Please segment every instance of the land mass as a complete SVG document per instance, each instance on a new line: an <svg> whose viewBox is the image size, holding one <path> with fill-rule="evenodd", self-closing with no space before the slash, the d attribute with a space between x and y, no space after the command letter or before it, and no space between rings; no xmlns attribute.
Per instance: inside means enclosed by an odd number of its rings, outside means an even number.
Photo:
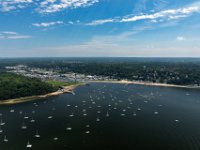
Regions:
<svg viewBox="0 0 200 150"><path fill-rule="evenodd" d="M0 104L15 104L30 101L37 99L39 99L57 95L73 91L73 89L80 85L82 84L80 83L70 83L55 81L52 80L42 81L39 79L35 78L31 78L20 75L19 75L12 73L0 73Z"/></svg>
<svg viewBox="0 0 200 150"><path fill-rule="evenodd" d="M48 97L55 96L65 93L73 93L73 90L77 87L81 85L85 85L82 83L75 83L72 85L65 86L61 89L63 90L60 90L46 94L42 95L29 96L25 97L18 98L12 99L2 100L0 101L0 105L11 105L15 104L22 103L35 100L43 99Z"/></svg>

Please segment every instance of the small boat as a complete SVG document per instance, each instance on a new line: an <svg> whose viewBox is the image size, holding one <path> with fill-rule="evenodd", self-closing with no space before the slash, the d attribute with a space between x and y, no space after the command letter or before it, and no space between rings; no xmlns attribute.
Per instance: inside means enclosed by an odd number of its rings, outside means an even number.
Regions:
<svg viewBox="0 0 200 150"><path fill-rule="evenodd" d="M86 131L85 134L89 134L90 132L91 131Z"/></svg>
<svg viewBox="0 0 200 150"><path fill-rule="evenodd" d="M66 128L67 131L71 131L72 130L72 126L71 128L70 126Z"/></svg>
<svg viewBox="0 0 200 150"><path fill-rule="evenodd" d="M13 113L16 111L13 109L11 109L10 112Z"/></svg>
<svg viewBox="0 0 200 150"><path fill-rule="evenodd" d="M96 118L96 121L99 122L100 120L100 118Z"/></svg>
<svg viewBox="0 0 200 150"><path fill-rule="evenodd" d="M155 111L154 114L157 115L158 113L159 112Z"/></svg>
<svg viewBox="0 0 200 150"><path fill-rule="evenodd" d="M138 114L134 113L133 116L136 116Z"/></svg>
<svg viewBox="0 0 200 150"><path fill-rule="evenodd" d="M25 130L26 128L27 130L27 127L24 123L23 121L23 125L22 123L21 129Z"/></svg>
<svg viewBox="0 0 200 150"><path fill-rule="evenodd" d="M8 142L8 140L6 136L5 134L3 142Z"/></svg>
<svg viewBox="0 0 200 150"><path fill-rule="evenodd" d="M102 113L100 112L102 111L97 111L98 114Z"/></svg>
<svg viewBox="0 0 200 150"><path fill-rule="evenodd" d="M22 114L24 113L21 111L19 111L20 116Z"/></svg>
<svg viewBox="0 0 200 150"><path fill-rule="evenodd" d="M187 93L184 95L189 96L190 96L190 93Z"/></svg>
<svg viewBox="0 0 200 150"><path fill-rule="evenodd" d="M2 120L1 118L0 124L1 126L5 125L5 121L4 123Z"/></svg>
<svg viewBox="0 0 200 150"><path fill-rule="evenodd" d="M83 116L87 116L87 113L84 113Z"/></svg>
<svg viewBox="0 0 200 150"><path fill-rule="evenodd" d="M109 117L110 116L108 112L106 113L106 117Z"/></svg>
<svg viewBox="0 0 200 150"><path fill-rule="evenodd" d="M34 120L32 116L32 119L29 121L32 123L36 121Z"/></svg>
<svg viewBox="0 0 200 150"><path fill-rule="evenodd" d="M58 137L54 137L53 140L56 140L54 141L58 140Z"/></svg>
<svg viewBox="0 0 200 150"><path fill-rule="evenodd" d="M121 116L125 116L124 112L123 114L122 112Z"/></svg>
<svg viewBox="0 0 200 150"><path fill-rule="evenodd" d="M38 130L36 130L35 138L36 136L36 138L40 138L40 136L38 132Z"/></svg>
<svg viewBox="0 0 200 150"><path fill-rule="evenodd" d="M48 116L48 119L52 119L53 117L52 116Z"/></svg>
<svg viewBox="0 0 200 150"><path fill-rule="evenodd" d="M26 147L29 148L33 147L32 146L32 144L30 144L29 140Z"/></svg>
<svg viewBox="0 0 200 150"><path fill-rule="evenodd" d="M24 118L24 119L28 119L29 118L26 114L26 112Z"/></svg>
<svg viewBox="0 0 200 150"><path fill-rule="evenodd" d="M74 117L74 114L72 113L68 116L70 117Z"/></svg>
<svg viewBox="0 0 200 150"><path fill-rule="evenodd" d="M0 127L0 133L4 132L3 131L1 128L1 125Z"/></svg>

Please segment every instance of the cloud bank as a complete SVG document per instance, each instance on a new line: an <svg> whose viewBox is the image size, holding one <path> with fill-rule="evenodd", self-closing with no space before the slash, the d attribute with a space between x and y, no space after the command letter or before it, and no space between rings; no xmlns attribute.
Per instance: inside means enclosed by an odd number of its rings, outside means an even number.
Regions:
<svg viewBox="0 0 200 150"><path fill-rule="evenodd" d="M81 7L85 7L90 6L100 1L98 0L40 0L42 1L36 0L1 0L0 3L0 11L5 12L13 11L19 9L25 9L25 8L34 6L36 12L44 14L59 12L61 11L69 8L74 9Z"/></svg>
<svg viewBox="0 0 200 150"><path fill-rule="evenodd" d="M121 17L105 19L101 20L95 20L91 22L86 24L87 25L95 26L97 25L101 25L107 23L117 23L130 22L134 22L142 20L150 20L152 22L156 23L160 21L162 18L162 21L167 20L165 21L170 20L177 19L187 17L195 13L200 13L200 5L199 2L196 6L194 5L189 6L182 8L175 9L171 9L165 10L150 14L134 15L131 14L131 15Z"/></svg>

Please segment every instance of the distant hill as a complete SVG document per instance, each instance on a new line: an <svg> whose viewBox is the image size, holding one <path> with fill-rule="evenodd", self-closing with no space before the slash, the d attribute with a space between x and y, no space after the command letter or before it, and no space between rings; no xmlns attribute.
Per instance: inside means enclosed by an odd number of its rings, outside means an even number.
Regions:
<svg viewBox="0 0 200 150"><path fill-rule="evenodd" d="M39 79L34 78L30 78L19 75L18 75L11 73L0 73L0 100L3 100L17 98L36 95L41 95L49 93L57 90L57 88L52 86L51 84L44 82Z"/></svg>

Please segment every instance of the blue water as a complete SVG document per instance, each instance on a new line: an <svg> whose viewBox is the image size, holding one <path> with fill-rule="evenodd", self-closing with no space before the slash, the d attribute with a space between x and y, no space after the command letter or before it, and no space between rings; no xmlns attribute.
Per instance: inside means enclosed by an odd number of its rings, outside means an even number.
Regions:
<svg viewBox="0 0 200 150"><path fill-rule="evenodd" d="M131 150L146 150L150 149L159 150L200 150L200 90L174 88L156 87L136 85L131 85L104 83L92 83L88 86L84 86L78 87L75 91L76 95L69 94L65 94L45 99L12 106L0 106L0 118L6 125L1 125L2 133L0 133L0 150L21 150L25 149L29 140L33 150L42 150L46 149L51 150L77 150L81 149L86 150L114 150L118 149ZM36 130L37 130L41 138L35 138ZM5 135L9 142L4 142ZM24 125L27 129L21 129ZM35 123L30 121L35 119Z"/></svg>

